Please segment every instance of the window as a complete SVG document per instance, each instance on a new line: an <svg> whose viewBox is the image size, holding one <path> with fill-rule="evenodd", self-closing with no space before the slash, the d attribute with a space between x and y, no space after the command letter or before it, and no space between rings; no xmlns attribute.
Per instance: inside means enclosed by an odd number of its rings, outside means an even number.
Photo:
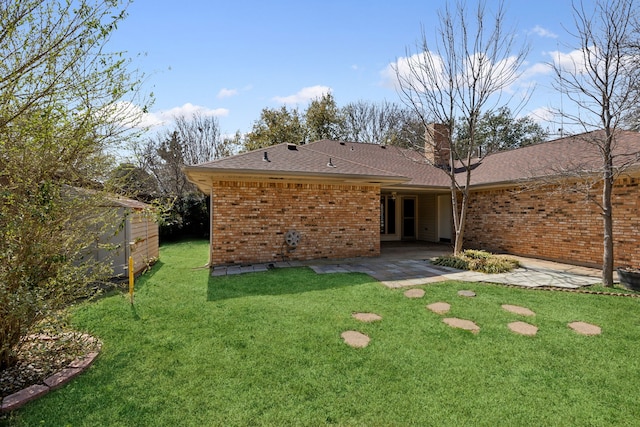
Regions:
<svg viewBox="0 0 640 427"><path fill-rule="evenodd" d="M380 217L380 234L395 234L396 230L396 199L389 195L381 195Z"/></svg>

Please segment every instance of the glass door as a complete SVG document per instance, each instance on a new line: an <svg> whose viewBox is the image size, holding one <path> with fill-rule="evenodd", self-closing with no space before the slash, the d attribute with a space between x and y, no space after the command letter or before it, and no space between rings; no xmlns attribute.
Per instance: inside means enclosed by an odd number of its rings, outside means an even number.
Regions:
<svg viewBox="0 0 640 427"><path fill-rule="evenodd" d="M402 201L403 222L402 239L416 239L416 198L403 198Z"/></svg>
<svg viewBox="0 0 640 427"><path fill-rule="evenodd" d="M396 200L393 196L382 195L380 205L380 235L392 235L396 233Z"/></svg>

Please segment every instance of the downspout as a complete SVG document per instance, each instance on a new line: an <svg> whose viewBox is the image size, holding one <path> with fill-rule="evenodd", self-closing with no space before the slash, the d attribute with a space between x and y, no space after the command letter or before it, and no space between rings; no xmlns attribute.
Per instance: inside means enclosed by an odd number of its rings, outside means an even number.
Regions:
<svg viewBox="0 0 640 427"><path fill-rule="evenodd" d="M213 225L214 205L214 201L213 186L211 186L210 189L210 236L209 263L209 267L213 267L213 232L214 230Z"/></svg>

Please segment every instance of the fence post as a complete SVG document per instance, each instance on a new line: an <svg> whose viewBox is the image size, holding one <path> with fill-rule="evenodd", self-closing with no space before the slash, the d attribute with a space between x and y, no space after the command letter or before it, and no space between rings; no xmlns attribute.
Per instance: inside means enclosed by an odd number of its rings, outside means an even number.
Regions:
<svg viewBox="0 0 640 427"><path fill-rule="evenodd" d="M134 302L134 266L133 257L129 256L128 264L129 280L129 287L130 303L133 304Z"/></svg>

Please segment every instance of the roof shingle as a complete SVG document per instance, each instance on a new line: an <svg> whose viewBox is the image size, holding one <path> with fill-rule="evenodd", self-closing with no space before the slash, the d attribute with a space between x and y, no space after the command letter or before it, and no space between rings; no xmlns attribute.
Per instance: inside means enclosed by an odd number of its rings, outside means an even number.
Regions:
<svg viewBox="0 0 640 427"><path fill-rule="evenodd" d="M374 144L326 140L322 140L304 145L281 144L185 168L187 174L198 173L268 175L300 175L331 178L346 176L371 180L378 179L394 186L445 189L449 187L450 179L445 171L428 163L421 154L413 150ZM557 174L564 170L596 171L601 167L602 161L594 140L603 136L602 130L569 137L490 155L481 160L473 171L471 185L478 186L512 183ZM618 164L627 163L638 164L640 159L640 132L618 131L614 152Z"/></svg>

